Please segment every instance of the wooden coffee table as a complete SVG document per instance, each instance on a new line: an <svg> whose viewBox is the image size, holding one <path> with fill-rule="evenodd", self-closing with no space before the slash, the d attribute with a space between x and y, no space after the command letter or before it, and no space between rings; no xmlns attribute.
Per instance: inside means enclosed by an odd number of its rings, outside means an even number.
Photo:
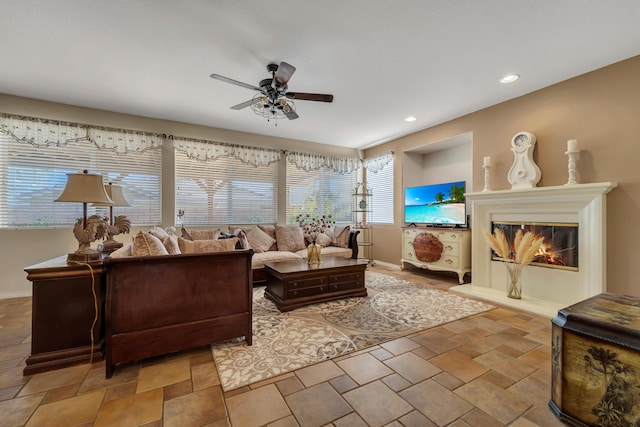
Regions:
<svg viewBox="0 0 640 427"><path fill-rule="evenodd" d="M265 298L272 300L280 311L289 311L307 304L331 300L345 297L366 296L365 279L366 262L357 260L338 257L325 257L319 265L309 265L305 259L265 263L266 283Z"/></svg>

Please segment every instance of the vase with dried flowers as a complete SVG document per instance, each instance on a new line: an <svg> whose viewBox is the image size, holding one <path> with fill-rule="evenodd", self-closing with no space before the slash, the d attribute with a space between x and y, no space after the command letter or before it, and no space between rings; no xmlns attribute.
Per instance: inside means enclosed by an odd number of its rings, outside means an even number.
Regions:
<svg viewBox="0 0 640 427"><path fill-rule="evenodd" d="M308 263L313 265L321 263L321 245L317 244L316 241L321 235L335 224L335 221L333 220L331 215L323 215L319 217L313 217L308 214L301 214L296 217L296 221L311 242L308 247L307 259Z"/></svg>
<svg viewBox="0 0 640 427"><path fill-rule="evenodd" d="M504 233L501 229L496 229L493 235L486 231L485 235L491 247L500 258L504 259L508 274L507 297L521 300L522 294L522 287L521 278L524 268L532 262L536 255L543 241L543 237L528 231L524 233L520 228L514 237L513 246L510 245Z"/></svg>

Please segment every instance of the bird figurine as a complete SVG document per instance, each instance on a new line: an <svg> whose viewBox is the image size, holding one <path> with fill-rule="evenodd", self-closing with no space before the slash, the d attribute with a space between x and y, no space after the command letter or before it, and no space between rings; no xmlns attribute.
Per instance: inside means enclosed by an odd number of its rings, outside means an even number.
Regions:
<svg viewBox="0 0 640 427"><path fill-rule="evenodd" d="M111 225L105 221L107 232L106 239L103 244L103 252L110 252L123 246L123 244L113 239L113 236L120 234L127 234L130 232L131 222L125 215L115 216Z"/></svg>
<svg viewBox="0 0 640 427"><path fill-rule="evenodd" d="M83 227L83 218L78 218L73 228L74 235L79 242L79 246L77 252L75 253L82 254L94 253L95 251L90 248L90 244L95 240L102 239L107 235L107 225L103 218L97 215L92 215L86 219L86 223Z"/></svg>

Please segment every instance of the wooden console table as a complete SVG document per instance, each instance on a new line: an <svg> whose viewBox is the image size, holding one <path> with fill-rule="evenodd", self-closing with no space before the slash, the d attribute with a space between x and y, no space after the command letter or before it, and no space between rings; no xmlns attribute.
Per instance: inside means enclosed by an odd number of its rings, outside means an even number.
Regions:
<svg viewBox="0 0 640 427"><path fill-rule="evenodd" d="M94 286L96 297L95 301L92 289L92 273L87 265L66 265L66 255L26 267L27 277L32 283L33 294L32 301L32 323L31 354L26 360L26 366L23 371L24 376L82 363L99 361L103 359L104 329L105 275L102 263L92 263ZM92 347L91 328L97 315L97 319L93 328L94 343ZM96 300L98 309L96 314L95 304Z"/></svg>

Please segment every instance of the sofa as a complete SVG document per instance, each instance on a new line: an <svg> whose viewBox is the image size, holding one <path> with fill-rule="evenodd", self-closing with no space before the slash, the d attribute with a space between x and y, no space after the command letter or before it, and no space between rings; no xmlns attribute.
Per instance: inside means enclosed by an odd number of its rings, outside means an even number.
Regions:
<svg viewBox="0 0 640 427"><path fill-rule="evenodd" d="M251 263L253 249L201 253L146 255L104 258L107 286L105 315L106 337L106 378L111 377L117 364L209 344L221 340L244 337L248 345L252 345L252 276ZM150 239L140 232L134 240L134 251L146 250Z"/></svg>
<svg viewBox="0 0 640 427"><path fill-rule="evenodd" d="M306 258L309 239L298 225L258 225L250 228L230 227L228 232L220 230L191 230L184 228L180 237L159 227L137 233L131 243L113 252L104 261L107 285L105 314L106 346L106 377L111 377L117 364L128 362L208 344L217 341L239 337L244 337L248 345L252 344L252 283L266 281L264 263L285 260ZM315 242L322 246L322 257L337 256L357 259L358 253L357 239L358 231L352 231L349 226L335 226L315 237Z"/></svg>
<svg viewBox="0 0 640 427"><path fill-rule="evenodd" d="M133 238L133 242L111 253L112 258L190 253L197 253L243 249L252 249L254 253L252 259L253 284L266 281L265 263L304 258L308 256L307 247L311 240L310 235L305 235L302 228L296 225L261 224L249 226L230 226L224 229L195 229L182 227L179 237L173 233L174 229L170 232L156 226L146 232L140 232ZM316 236L316 243L322 246L321 253L322 258L336 256L357 259L359 250L357 240L359 230L351 230L350 225L335 225Z"/></svg>
<svg viewBox="0 0 640 427"><path fill-rule="evenodd" d="M266 281L265 263L297 259L306 259L308 255L307 247L311 242L311 236L305 235L301 226L295 225L263 224L252 226L229 226L228 231L220 229L214 230L203 230L193 229L182 227L180 242L185 247L186 241L197 242L203 242L207 240L226 239L236 239L238 248L250 248L255 251L252 260L253 280L254 284ZM357 259L358 255L358 247L357 240L358 230L351 230L349 225L336 225L316 237L316 243L322 246L321 253L322 257L334 256Z"/></svg>

